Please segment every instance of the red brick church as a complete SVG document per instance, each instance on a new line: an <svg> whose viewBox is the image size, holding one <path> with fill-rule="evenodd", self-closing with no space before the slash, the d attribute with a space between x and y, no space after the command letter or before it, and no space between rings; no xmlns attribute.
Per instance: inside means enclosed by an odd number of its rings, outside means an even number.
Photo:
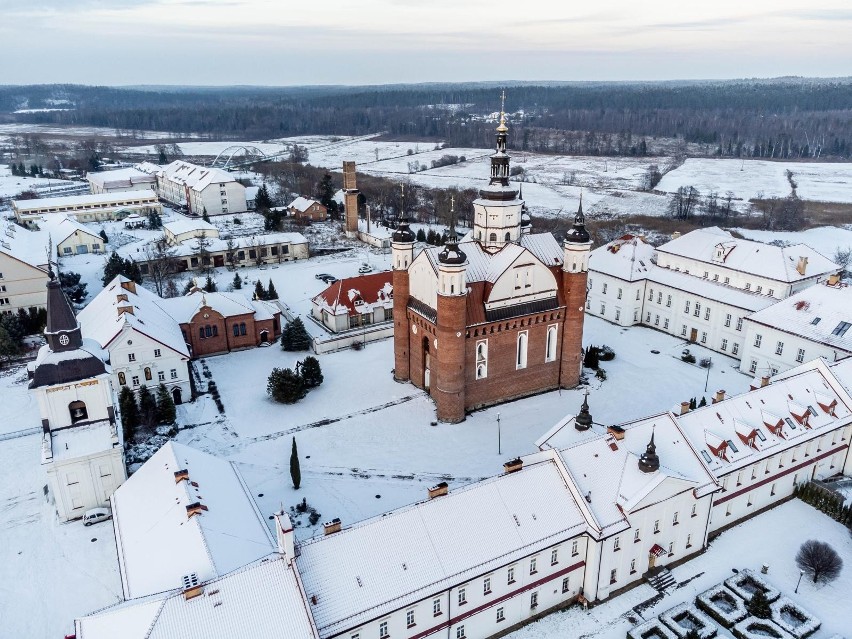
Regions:
<svg viewBox="0 0 852 639"><path fill-rule="evenodd" d="M510 185L506 118L501 112L496 151L491 157L491 180L474 203L474 228L459 241L453 228L445 247L428 247L415 256L413 234L404 216L392 238L393 264L395 379L428 390L436 404L439 421L462 422L466 411L549 390L575 387L579 382L588 262L591 244L580 205L573 227L561 247L551 233L532 234L530 219L517 189Z"/></svg>

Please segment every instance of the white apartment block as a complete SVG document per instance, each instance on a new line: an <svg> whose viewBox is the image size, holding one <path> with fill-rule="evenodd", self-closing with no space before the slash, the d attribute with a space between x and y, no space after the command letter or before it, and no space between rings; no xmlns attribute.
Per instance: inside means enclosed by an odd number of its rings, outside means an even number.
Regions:
<svg viewBox="0 0 852 639"><path fill-rule="evenodd" d="M0 313L16 313L22 309L27 312L30 308L45 308L47 299L49 237L44 233L31 232L12 223L3 225L0 237Z"/></svg>
<svg viewBox="0 0 852 639"><path fill-rule="evenodd" d="M828 281L801 291L767 309L748 316L745 321L745 337L740 368L742 372L754 375L775 375L818 357L833 362L849 357L852 351L852 290L836 276L830 276Z"/></svg>
<svg viewBox="0 0 852 639"><path fill-rule="evenodd" d="M199 166L181 160L177 160L163 167L147 163L138 164L138 169L156 176L157 182L157 192L159 197L178 206L185 207L190 214L200 216L204 214L213 215L247 212L246 188L235 179L233 175L221 169Z"/></svg>
<svg viewBox="0 0 852 639"><path fill-rule="evenodd" d="M735 238L720 228L699 229L654 249L642 236L627 235L593 251L590 258L587 304L587 312L623 326L645 325L702 345L712 350L740 359L745 345L745 317L773 306L777 301L826 279L838 270L838 266L809 247L802 245L783 248Z"/></svg>
<svg viewBox="0 0 852 639"><path fill-rule="evenodd" d="M132 191L145 189L156 190L156 177L150 174L133 167L129 167L120 169L90 173L86 174L86 179L89 183L92 194Z"/></svg>

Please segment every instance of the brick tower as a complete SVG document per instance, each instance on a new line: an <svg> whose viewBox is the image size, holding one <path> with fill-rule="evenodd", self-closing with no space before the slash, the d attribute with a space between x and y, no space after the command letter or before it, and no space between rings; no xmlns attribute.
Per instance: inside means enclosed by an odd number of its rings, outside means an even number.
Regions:
<svg viewBox="0 0 852 639"><path fill-rule="evenodd" d="M410 377L410 346L411 332L409 324L407 308L410 294L408 269L413 260L415 236L409 226L409 221L404 211L392 238L393 281L394 353L395 357L394 380L400 382L408 381Z"/></svg>
<svg viewBox="0 0 852 639"><path fill-rule="evenodd" d="M448 241L438 257L437 315L436 378L430 386L430 392L435 401L438 419L443 422L457 423L465 419L465 393L466 377L465 373L466 313L467 293L466 278L467 256L459 247L454 225L452 224Z"/></svg>
<svg viewBox="0 0 852 639"><path fill-rule="evenodd" d="M591 247L591 240L585 224L581 198L573 226L567 235L563 246L564 256L562 289L566 306L566 315L563 328L560 375L559 384L561 388L572 388L578 384L581 370L581 354L587 287L588 265Z"/></svg>
<svg viewBox="0 0 852 639"><path fill-rule="evenodd" d="M345 221L345 225L347 237L352 238L356 237L358 229L358 201L359 193L356 182L356 165L354 161L344 161L343 165Z"/></svg>

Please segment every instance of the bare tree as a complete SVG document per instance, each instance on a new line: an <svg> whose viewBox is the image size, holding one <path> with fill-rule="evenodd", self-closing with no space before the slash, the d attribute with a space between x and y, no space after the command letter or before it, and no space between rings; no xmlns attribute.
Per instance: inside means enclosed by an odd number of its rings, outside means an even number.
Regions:
<svg viewBox="0 0 852 639"><path fill-rule="evenodd" d="M164 235L145 247L144 254L148 267L148 278L154 285L155 291L160 297L164 297L166 284L178 270L178 262L175 257L176 249L170 246Z"/></svg>
<svg viewBox="0 0 852 639"><path fill-rule="evenodd" d="M852 247L847 245L845 248L838 246L835 251L832 260L840 266L842 276L845 276L851 260L852 260Z"/></svg>
<svg viewBox="0 0 852 639"><path fill-rule="evenodd" d="M211 244L211 240L206 235L206 231L202 231L197 238L198 249L200 264L202 269L205 274L209 274L211 267L211 261L209 252L209 248Z"/></svg>
<svg viewBox="0 0 852 639"><path fill-rule="evenodd" d="M821 582L826 583L835 579L841 572L843 565L843 561L835 550L827 543L815 540L807 540L800 548L795 559L797 566L816 583Z"/></svg>
<svg viewBox="0 0 852 639"><path fill-rule="evenodd" d="M236 268L236 244L233 238L229 237L226 242L226 260L232 270Z"/></svg>

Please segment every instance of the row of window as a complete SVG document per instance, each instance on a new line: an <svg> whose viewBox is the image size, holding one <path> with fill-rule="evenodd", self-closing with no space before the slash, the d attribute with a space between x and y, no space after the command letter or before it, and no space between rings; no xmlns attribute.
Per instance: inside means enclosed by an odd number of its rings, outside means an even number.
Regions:
<svg viewBox="0 0 852 639"><path fill-rule="evenodd" d="M467 586L458 588L457 593L457 605L462 606L467 604ZM416 609L408 609L406 613L406 623L408 629L416 626ZM437 617L443 614L441 598L434 598L432 602L433 617ZM387 620L379 623L379 639L386 639L390 636ZM492 595L492 576L483 577L483 595ZM510 566L507 570L507 586L516 583L515 574L516 566ZM559 562L559 548L551 549L550 566L556 566ZM529 564L529 575L537 575L537 557L532 557ZM538 605L538 591L533 591L530 596L530 608L535 609ZM496 612L496 621L499 622L505 619L504 607L497 607ZM570 588L570 577L565 577L562 581L562 593L568 592ZM459 624L456 629L456 639L463 639L465 635L464 626ZM572 540L572 557L579 555L578 540ZM360 633L353 633L349 639L360 639Z"/></svg>
<svg viewBox="0 0 852 639"><path fill-rule="evenodd" d="M476 348L476 379L483 379L487 377L488 363L488 339L477 341ZM516 369L522 369L527 367L528 361L528 330L518 332L516 348ZM546 334L545 353L545 363L555 361L557 354L557 325L554 324L548 327Z"/></svg>
<svg viewBox="0 0 852 639"><path fill-rule="evenodd" d="M143 372L145 381L152 381L153 377L151 367L146 367ZM126 372L118 372L118 378L119 384L123 386L127 384ZM133 375L131 379L132 386L137 387L140 385L140 377L137 375ZM165 371L157 371L157 377L159 382L164 382L166 378L165 375ZM170 369L170 379L174 380L178 378L177 369Z"/></svg>
<svg viewBox="0 0 852 639"><path fill-rule="evenodd" d="M136 360L136 354L134 353L128 353L128 361L131 362L135 362ZM154 357L157 358L161 357L161 349L157 348L158 349L154 349Z"/></svg>

